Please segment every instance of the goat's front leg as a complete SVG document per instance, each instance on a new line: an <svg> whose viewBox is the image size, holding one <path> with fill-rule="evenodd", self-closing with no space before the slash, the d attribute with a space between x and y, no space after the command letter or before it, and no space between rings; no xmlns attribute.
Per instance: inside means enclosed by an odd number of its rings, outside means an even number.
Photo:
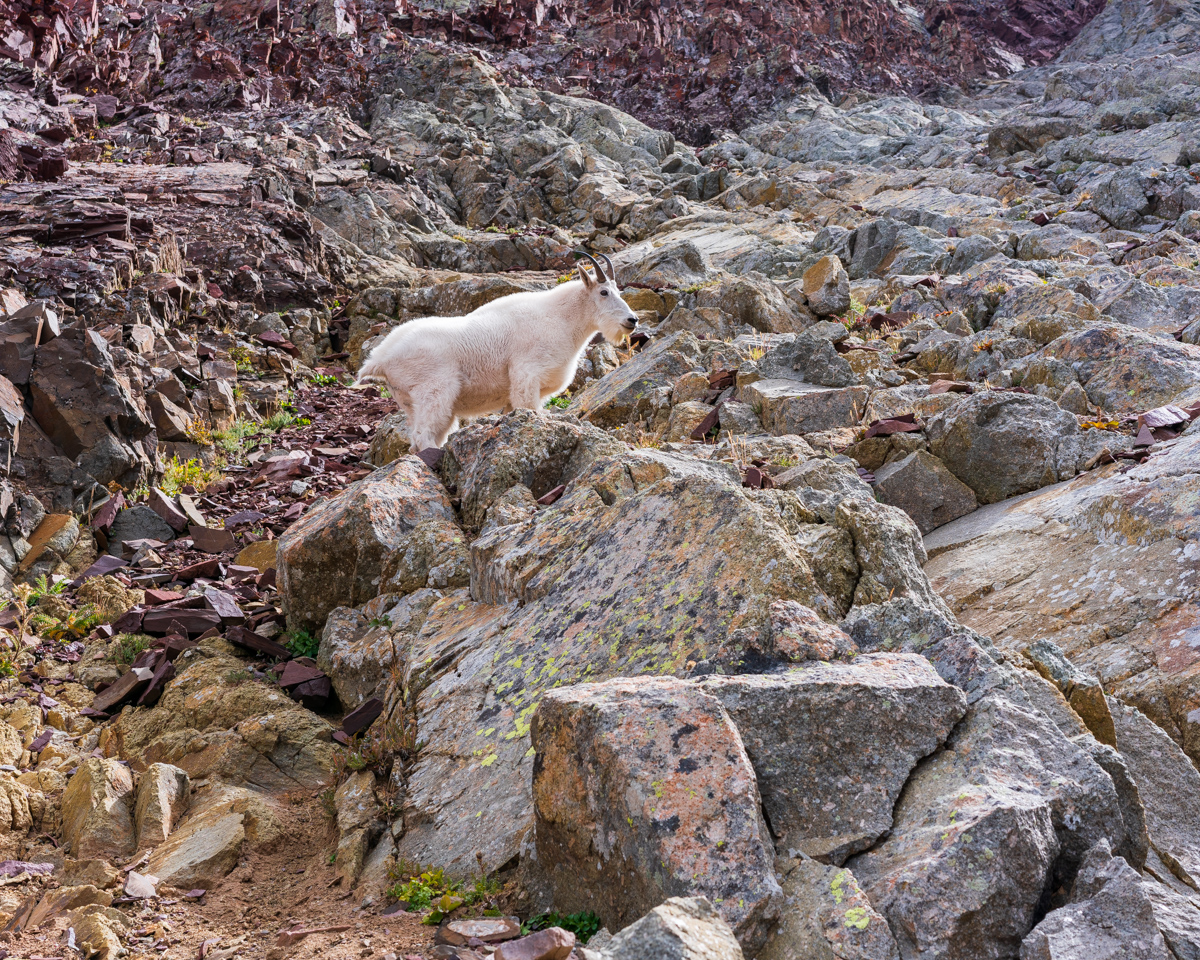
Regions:
<svg viewBox="0 0 1200 960"><path fill-rule="evenodd" d="M540 393L540 379L535 377L510 375L509 408L513 410L524 409L537 410L541 408Z"/></svg>

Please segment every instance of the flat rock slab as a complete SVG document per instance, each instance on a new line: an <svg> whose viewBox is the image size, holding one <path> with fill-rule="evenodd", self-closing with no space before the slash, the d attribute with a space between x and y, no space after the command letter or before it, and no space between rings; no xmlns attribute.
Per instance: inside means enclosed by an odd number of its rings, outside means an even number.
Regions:
<svg viewBox="0 0 1200 960"><path fill-rule="evenodd" d="M770 432L777 435L813 433L836 428L858 425L865 408L869 392L866 386L854 386L831 388L786 379L765 379L748 384L741 389L741 400L758 410L763 426Z"/></svg>
<svg viewBox="0 0 1200 960"><path fill-rule="evenodd" d="M720 700L737 726L755 770L767 818L781 855L793 850L840 866L851 854L864 850L891 829L894 803L917 762L937 749L967 710L967 700L960 690L944 681L926 658L915 654L876 653L857 657L851 662L805 664L781 674L705 677L700 687Z"/></svg>
<svg viewBox="0 0 1200 960"><path fill-rule="evenodd" d="M622 929L666 897L702 894L710 898L744 944L759 945L765 938L779 908L780 892L772 867L773 849L759 810L761 803L752 768L737 732L719 701L690 682L668 678L638 678L561 688L547 693L536 715L532 741L537 754L534 771L537 858L554 891L554 902L560 911L594 910L609 929Z"/></svg>

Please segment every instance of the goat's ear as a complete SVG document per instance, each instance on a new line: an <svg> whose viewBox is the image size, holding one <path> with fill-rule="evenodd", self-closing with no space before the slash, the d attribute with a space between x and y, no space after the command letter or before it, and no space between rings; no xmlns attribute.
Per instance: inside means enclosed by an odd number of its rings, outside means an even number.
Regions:
<svg viewBox="0 0 1200 960"><path fill-rule="evenodd" d="M581 280L584 284L585 288L590 289L596 285L597 280L589 274L587 267L581 263L576 267Z"/></svg>

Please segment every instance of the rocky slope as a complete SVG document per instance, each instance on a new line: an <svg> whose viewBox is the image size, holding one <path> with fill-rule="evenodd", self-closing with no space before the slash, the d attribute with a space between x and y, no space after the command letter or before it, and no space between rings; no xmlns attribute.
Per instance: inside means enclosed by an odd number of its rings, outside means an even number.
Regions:
<svg viewBox="0 0 1200 960"><path fill-rule="evenodd" d="M1200 170L1200 9L1193 3L855 5L799 3L755 11L571 4L384 8L339 1L300 5L0 5L0 489L4 651L0 656L0 948L18 956L624 958L1191 958L1200 956ZM569 392L550 409L479 418L418 458L387 395L346 386L366 351L395 325L567 280L578 250L609 254L640 325L628 345L591 344ZM905 94L948 79L966 83L921 100Z"/></svg>

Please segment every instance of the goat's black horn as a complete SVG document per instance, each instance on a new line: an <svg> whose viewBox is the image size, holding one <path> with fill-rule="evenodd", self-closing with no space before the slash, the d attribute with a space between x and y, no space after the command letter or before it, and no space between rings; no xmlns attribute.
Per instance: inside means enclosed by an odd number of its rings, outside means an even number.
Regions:
<svg viewBox="0 0 1200 960"><path fill-rule="evenodd" d="M576 256L588 259L593 265L599 278L603 278L605 274L603 267L597 259L589 253L585 252L581 252Z"/></svg>
<svg viewBox="0 0 1200 960"><path fill-rule="evenodd" d="M600 257L608 267L608 277L611 281L616 282L616 277L615 268L610 258L606 254L601 254Z"/></svg>

